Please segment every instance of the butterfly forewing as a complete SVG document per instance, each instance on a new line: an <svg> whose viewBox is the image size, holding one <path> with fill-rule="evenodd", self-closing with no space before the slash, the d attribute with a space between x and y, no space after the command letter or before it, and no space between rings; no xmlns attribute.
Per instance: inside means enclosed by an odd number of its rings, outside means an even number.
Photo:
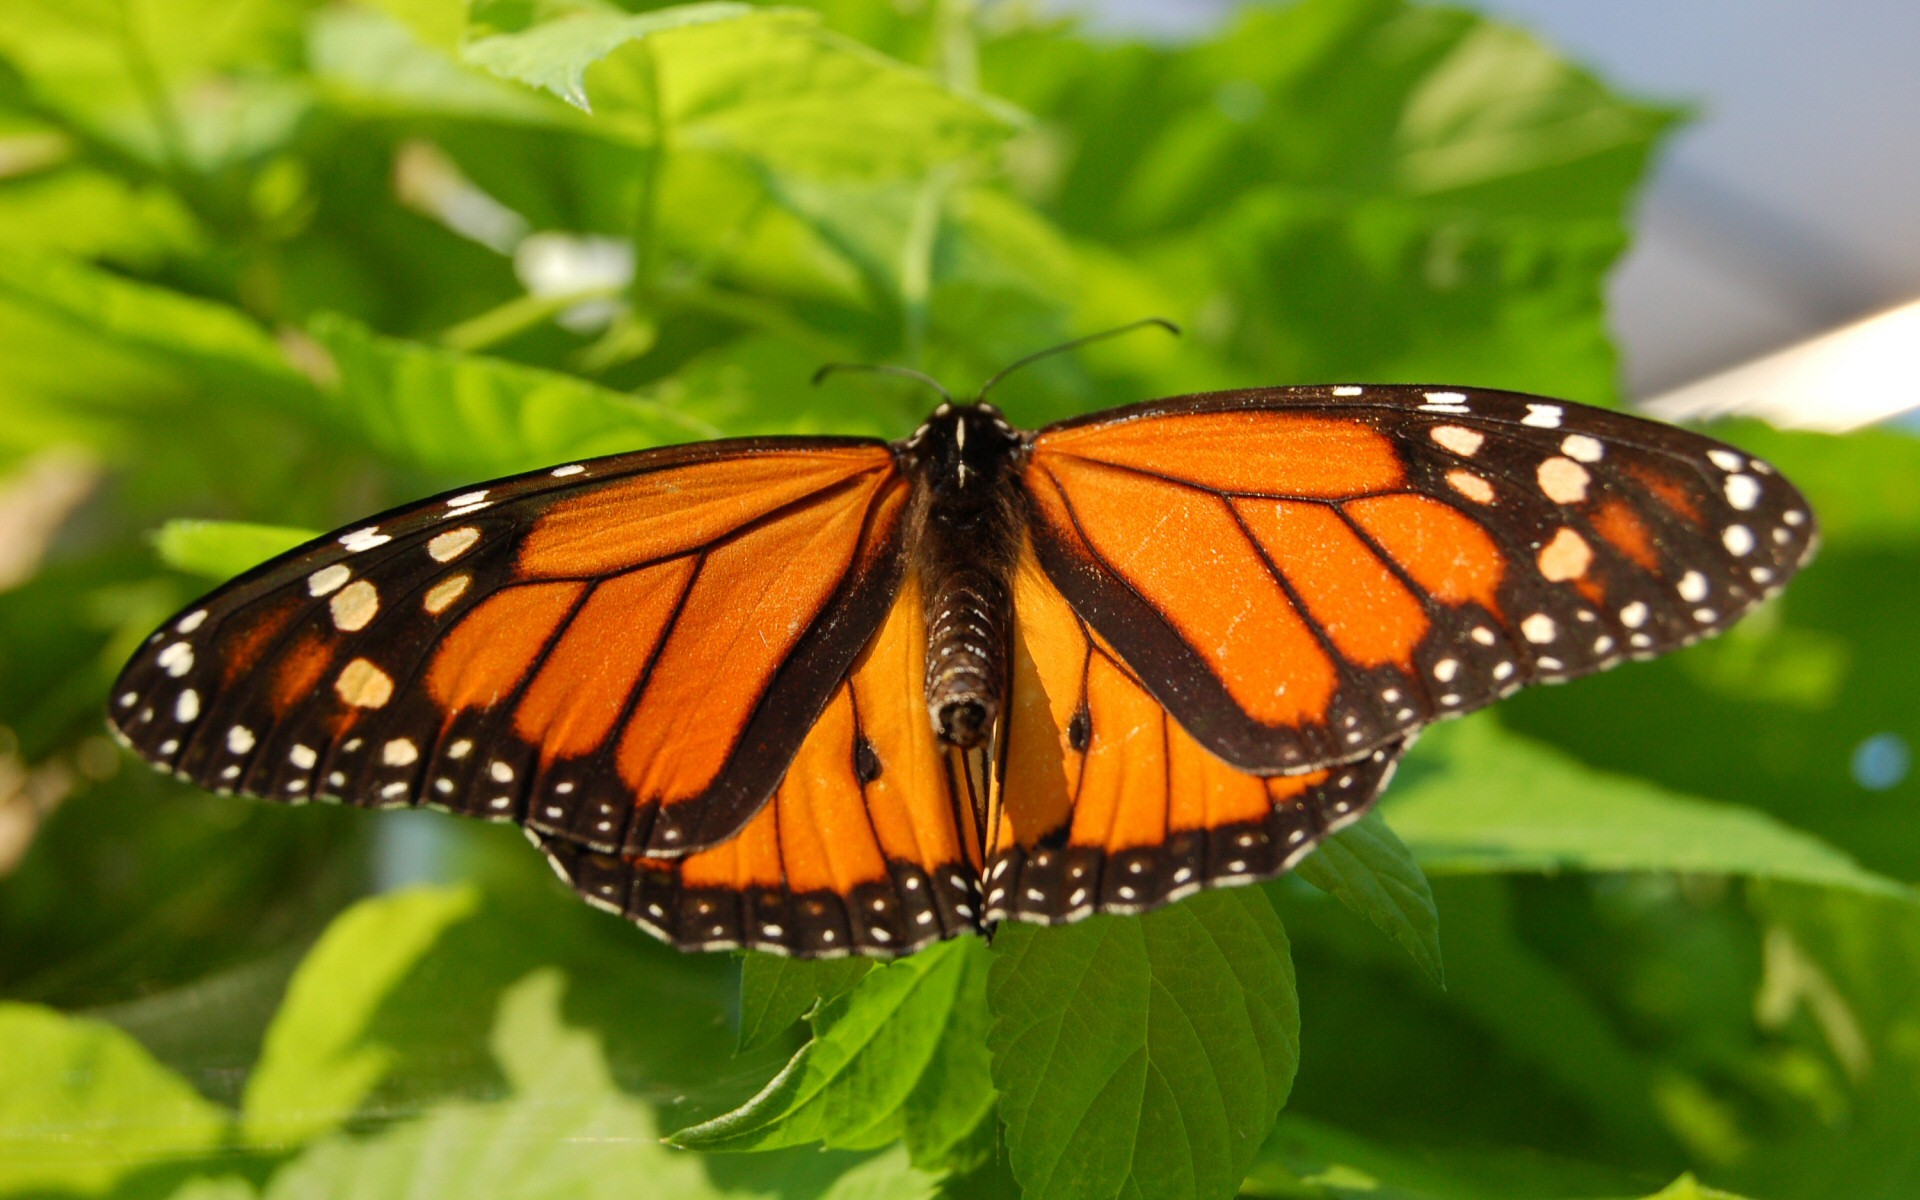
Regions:
<svg viewBox="0 0 1920 1200"><path fill-rule="evenodd" d="M143 757L205 786L295 802L316 797L369 806L429 805L524 823L550 836L608 850L674 854L723 840L756 812L890 605L904 567L900 536L908 488L884 444L840 439L780 439L668 449L573 464L408 506L305 547L245 576L168 623L129 665L115 689L114 725Z"/></svg>
<svg viewBox="0 0 1920 1200"><path fill-rule="evenodd" d="M1810 557L1816 534L1804 499L1767 464L1705 437L1612 412L1509 393L1385 387L1276 389L1166 400L1055 426L1037 436L1025 473L1037 557L1074 609L1201 744L1245 771L1294 773L1361 759L1434 719L1472 710L1531 681L1557 681L1673 648L1728 626Z"/></svg>

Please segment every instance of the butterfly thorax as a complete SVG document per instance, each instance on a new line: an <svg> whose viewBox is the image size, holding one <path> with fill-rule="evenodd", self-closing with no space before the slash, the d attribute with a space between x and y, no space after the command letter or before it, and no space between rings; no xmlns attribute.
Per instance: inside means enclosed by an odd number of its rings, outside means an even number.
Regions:
<svg viewBox="0 0 1920 1200"><path fill-rule="evenodd" d="M1017 469L1026 452L1024 439L991 404L943 405L899 448L919 482L923 508L916 523L913 564L924 601L929 643L925 682L929 718L936 735L950 745L969 750L989 738L1003 710L1008 687L1012 619L1010 574L1017 555L1021 513Z"/></svg>

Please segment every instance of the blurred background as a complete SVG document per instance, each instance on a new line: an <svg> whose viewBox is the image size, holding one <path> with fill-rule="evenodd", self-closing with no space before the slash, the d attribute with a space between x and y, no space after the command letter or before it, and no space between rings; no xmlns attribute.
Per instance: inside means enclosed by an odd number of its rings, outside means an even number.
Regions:
<svg viewBox="0 0 1920 1200"><path fill-rule="evenodd" d="M1477 8L1366 0L1261 5L1125 0L1087 6L966 0L811 0L800 14L718 5L650 25L655 0L0 0L0 1195L289 1200L305 1196L1009 1197L1035 1147L1059 1143L1120 1178L1141 1153L1165 1164L1149 1196L1453 1199L1920 1196L1920 784L1910 768L1920 733L1920 449L1909 414L1920 398L1920 161L1913 5L1491 1ZM927 408L923 392L879 379L803 383L824 360L910 362L963 389L1032 349L1154 313L1183 321L1184 339L1129 338L1036 366L995 394L1023 425L1155 395L1283 381L1457 382L1649 408L1767 457L1808 493L1826 538L1816 564L1726 637L1568 687L1537 689L1423 738L1366 831L1270 887L1220 894L1265 914L1258 986L1185 955L1053 979L1044 970L1144 934L1106 921L1033 934L1023 965L963 942L948 1007L884 1028L883 1079L938 1061L939 1106L868 1112L855 1096L766 1154L670 1152L658 1136L742 1104L855 1006L869 977L671 951L574 899L513 831L426 813L279 807L187 788L140 765L103 736L102 697L134 646L197 594L314 533L434 491L593 454L728 434L826 431L904 436ZM1076 1023L1257 1109L1193 1136L1138 1104L1083 1120L1092 1067L1008 1050L1007 1014L1073 1005ZM1171 1051L1143 1029L1232 1038L1210 1004L1269 995L1262 1035ZM1193 902L1138 924L1192 932L1229 909ZM1151 973L1186 1025L1115 986Z"/></svg>

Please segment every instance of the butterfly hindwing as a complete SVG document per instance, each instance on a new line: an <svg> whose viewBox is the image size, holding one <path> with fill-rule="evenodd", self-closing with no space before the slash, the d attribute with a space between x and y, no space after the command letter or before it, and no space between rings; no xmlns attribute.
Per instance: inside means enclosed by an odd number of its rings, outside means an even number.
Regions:
<svg viewBox="0 0 1920 1200"><path fill-rule="evenodd" d="M677 859L601 853L565 839L536 836L563 878L589 901L625 915L664 939L689 949L748 947L807 958L852 953L895 955L980 926L978 888L979 847L943 748L932 733L922 694L926 636L918 582L908 578L883 626L814 724L769 803L736 835L718 845Z"/></svg>
<svg viewBox="0 0 1920 1200"><path fill-rule="evenodd" d="M1377 747L1357 762L1290 776L1257 776L1236 770L1202 747L1137 680L1098 634L1080 618L1028 552L1015 578L1014 682L996 824L989 845L985 898L988 918L1057 923L1100 912L1140 912L1206 888L1256 882L1289 869L1328 835L1363 816L1391 774L1403 745Z"/></svg>
<svg viewBox="0 0 1920 1200"><path fill-rule="evenodd" d="M909 489L884 444L846 439L764 439L643 452L560 467L408 506L301 548L235 581L168 623L128 666L115 688L114 725L141 755L203 786L295 802L315 797L368 806L432 805L494 819L516 819L549 836L607 850L676 854L724 839L759 809L805 734L885 615L903 572L902 519Z"/></svg>
<svg viewBox="0 0 1920 1200"><path fill-rule="evenodd" d="M1361 758L1437 718L1478 708L1528 682L1565 680L1634 657L1650 657L1724 628L1778 587L1812 554L1815 528L1802 497L1765 463L1705 437L1608 411L1503 392L1377 387L1271 389L1160 401L1057 425L1039 433L1024 473L1037 558L1070 603L1140 681L1204 746L1247 771L1294 773Z"/></svg>

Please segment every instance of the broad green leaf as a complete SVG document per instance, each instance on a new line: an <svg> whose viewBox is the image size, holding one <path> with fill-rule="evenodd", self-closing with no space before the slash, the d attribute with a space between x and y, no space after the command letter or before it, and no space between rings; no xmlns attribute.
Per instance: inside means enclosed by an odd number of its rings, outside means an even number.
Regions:
<svg viewBox="0 0 1920 1200"><path fill-rule="evenodd" d="M818 1141L832 1148L871 1149L904 1135L917 1165L943 1165L990 1110L994 1096L984 1052L986 953L977 939L964 938L937 944L914 955L871 969L852 988L823 1005L811 1019L815 1036L757 1096L737 1110L674 1134L675 1144L701 1150L769 1149Z"/></svg>
<svg viewBox="0 0 1920 1200"><path fill-rule="evenodd" d="M260 1146L295 1144L338 1126L377 1085L396 1059L393 1049L365 1043L364 1034L378 1008L405 975L427 956L445 931L474 913L479 897L473 890L418 888L365 901L337 919L299 968L266 1038L260 1062L249 1079L243 1108L246 1137Z"/></svg>
<svg viewBox="0 0 1920 1200"><path fill-rule="evenodd" d="M330 357L338 377L324 397L331 416L388 457L451 479L483 479L571 460L717 436L718 431L700 416L698 396L675 408L613 392L573 376L378 336L341 318L317 322L314 333Z"/></svg>
<svg viewBox="0 0 1920 1200"><path fill-rule="evenodd" d="M313 531L272 525L217 521L173 520L164 525L155 535L155 548L161 560L173 568L216 581L229 579L320 535Z"/></svg>
<svg viewBox="0 0 1920 1200"><path fill-rule="evenodd" d="M465 61L556 94L610 124L612 130L650 145L666 138L674 150L725 154L806 175L851 178L914 175L937 163L983 152L1012 132L1016 118L1008 107L948 89L932 77L820 28L816 16L802 10L712 3L677 6L640 14L588 7L524 29L471 41L464 50Z"/></svg>
<svg viewBox="0 0 1920 1200"><path fill-rule="evenodd" d="M861 957L810 960L752 952L742 959L739 1046L743 1050L770 1043L820 1006L852 989L871 969L874 960Z"/></svg>
<svg viewBox="0 0 1920 1200"><path fill-rule="evenodd" d="M1376 812L1330 838L1294 868L1294 875L1328 893L1402 945L1434 984L1444 986L1438 917L1429 883L1413 855Z"/></svg>
<svg viewBox="0 0 1920 1200"><path fill-rule="evenodd" d="M1728 874L1820 884L1912 900L1911 890L1860 867L1844 854L1751 809L1687 798L1635 779L1594 771L1544 747L1503 732L1484 719L1446 731L1450 736L1423 744L1421 766L1413 778L1387 795L1382 812L1429 873L1653 870Z"/></svg>
<svg viewBox="0 0 1920 1200"><path fill-rule="evenodd" d="M201 1156L221 1146L230 1132L230 1116L153 1058L139 1043L112 1026L25 1004L0 1004L0 1177L0 1193L107 1194L128 1174L157 1162Z"/></svg>
<svg viewBox="0 0 1920 1200"><path fill-rule="evenodd" d="M270 335L234 309L149 284L132 281L63 257L39 253L0 252L0 304L13 305L49 320L84 329L94 337L217 376L237 375L261 382L298 383L300 379Z"/></svg>
<svg viewBox="0 0 1920 1200"><path fill-rule="evenodd" d="M749 4L718 2L681 5L647 13L631 14L616 9L585 6L515 32L480 38L465 49L465 60L503 77L547 90L581 109L593 110L586 86L587 69L630 43L697 24L767 22L790 26L804 26L809 18L796 11L760 11ZM726 30L737 38L742 27Z"/></svg>
<svg viewBox="0 0 1920 1200"><path fill-rule="evenodd" d="M1262 890L1249 888L1209 892L1140 918L1099 917L1066 927L1003 926L996 938L988 995L994 1018L990 1042L1010 1165L1028 1200L1115 1196L1213 1198L1232 1196L1285 1101L1298 1063L1298 1011L1286 934Z"/></svg>

